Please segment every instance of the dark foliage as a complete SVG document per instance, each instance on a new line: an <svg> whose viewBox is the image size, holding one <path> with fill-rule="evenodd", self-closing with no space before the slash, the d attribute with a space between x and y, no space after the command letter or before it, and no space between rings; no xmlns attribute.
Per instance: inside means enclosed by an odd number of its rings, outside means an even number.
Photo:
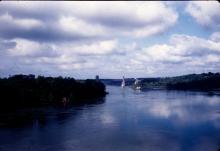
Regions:
<svg viewBox="0 0 220 151"><path fill-rule="evenodd" d="M46 77L40 76L36 77L36 79L34 75L16 75L8 78L4 78L0 79L0 108L3 109L8 109L8 108L12 109L21 107L38 106L47 104L72 103L81 103L88 102L88 100L92 101L94 98L101 97L105 96L106 92L105 91L105 86L102 82L94 80L84 80L78 81L73 78L51 77Z"/></svg>
<svg viewBox="0 0 220 151"><path fill-rule="evenodd" d="M220 74L218 73L206 73L208 74L203 73L203 74L196 75L196 74L188 76L183 77L182 80L180 80L175 83L168 83L167 86L170 89L190 90L220 90Z"/></svg>
<svg viewBox="0 0 220 151"><path fill-rule="evenodd" d="M143 89L156 89L154 88L162 89L166 89L185 90L205 90L203 91L210 90L220 90L220 74L218 73L213 73L209 72L209 73L196 74L192 74L174 77L160 78L147 78L142 80L141 82Z"/></svg>

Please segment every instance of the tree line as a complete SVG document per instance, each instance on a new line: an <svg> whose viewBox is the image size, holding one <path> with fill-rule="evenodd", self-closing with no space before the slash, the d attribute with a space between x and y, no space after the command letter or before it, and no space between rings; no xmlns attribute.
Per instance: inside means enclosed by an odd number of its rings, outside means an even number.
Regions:
<svg viewBox="0 0 220 151"><path fill-rule="evenodd" d="M210 90L220 90L220 73L214 73L208 72L210 73L195 74L191 74L180 76L173 77L157 78L145 78L141 80L141 84L140 84L143 89L164 89L183 90L201 90L205 91Z"/></svg>
<svg viewBox="0 0 220 151"><path fill-rule="evenodd" d="M5 108L12 108L31 106L38 106L48 104L71 103L82 103L92 101L96 98L100 97L104 97L106 95L105 86L103 83L98 80L86 79L88 80L75 80L74 78L66 77L68 78L58 77L49 77L39 76L35 77L35 75L16 75L6 78L0 78L0 107L4 109Z"/></svg>

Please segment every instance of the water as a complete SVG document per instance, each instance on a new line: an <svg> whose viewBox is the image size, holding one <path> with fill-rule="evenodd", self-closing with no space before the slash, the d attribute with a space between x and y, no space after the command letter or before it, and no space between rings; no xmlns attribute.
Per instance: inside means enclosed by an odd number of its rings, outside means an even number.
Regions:
<svg viewBox="0 0 220 151"><path fill-rule="evenodd" d="M62 108L53 108L43 109L48 113L46 117L42 118L38 118L24 125L5 128L0 128L0 151L217 151L220 147L220 97L215 95L210 96L200 92L162 91L149 91L145 92L135 91L129 88L122 89L115 86L108 86L107 89L110 93L105 99L103 103L78 107Z"/></svg>

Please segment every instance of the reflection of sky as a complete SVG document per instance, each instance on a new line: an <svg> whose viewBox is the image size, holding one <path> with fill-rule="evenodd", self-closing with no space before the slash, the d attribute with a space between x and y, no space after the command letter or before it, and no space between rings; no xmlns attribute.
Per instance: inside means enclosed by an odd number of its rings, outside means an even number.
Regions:
<svg viewBox="0 0 220 151"><path fill-rule="evenodd" d="M71 108L66 111L68 117L59 116L58 118L48 120L44 126L37 126L33 124L33 127L26 127L15 129L0 130L0 138L5 138L0 144L0 151L27 151L31 150L36 151L68 151L72 150L89 151L217 151L220 146L220 118L219 120L220 101L218 96L210 96L199 93L195 93L170 91L157 91L137 92L127 88L122 91L120 87L106 87L110 93L106 98L106 101L102 104L93 105L76 108Z"/></svg>
<svg viewBox="0 0 220 151"><path fill-rule="evenodd" d="M196 94L188 96L184 96L180 95L181 99L175 98L177 99L169 99L169 97L172 97L173 93L168 94L170 93L166 94L166 96L157 96L163 98L160 98L160 101L152 100L152 102L143 107L146 107L146 112L151 115L154 116L162 118L170 119L176 122L184 123L184 124L188 123L192 124L193 123L197 123L210 121L215 122L217 123L220 119L220 117L218 113L220 104L220 100L218 96L207 96L201 95L197 96Z"/></svg>

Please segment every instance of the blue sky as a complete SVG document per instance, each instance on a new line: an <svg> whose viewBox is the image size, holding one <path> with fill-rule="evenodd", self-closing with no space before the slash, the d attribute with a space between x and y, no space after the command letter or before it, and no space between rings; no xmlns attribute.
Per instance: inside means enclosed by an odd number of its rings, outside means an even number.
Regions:
<svg viewBox="0 0 220 151"><path fill-rule="evenodd" d="M0 2L0 76L3 77L15 74L32 74L50 76L69 76L77 78L93 78L98 74L102 78L120 78L124 75L126 77L149 77L172 76L193 73L210 72L219 72L220 62L220 4L216 1L187 1L155 2L67 2L13 2Z"/></svg>

